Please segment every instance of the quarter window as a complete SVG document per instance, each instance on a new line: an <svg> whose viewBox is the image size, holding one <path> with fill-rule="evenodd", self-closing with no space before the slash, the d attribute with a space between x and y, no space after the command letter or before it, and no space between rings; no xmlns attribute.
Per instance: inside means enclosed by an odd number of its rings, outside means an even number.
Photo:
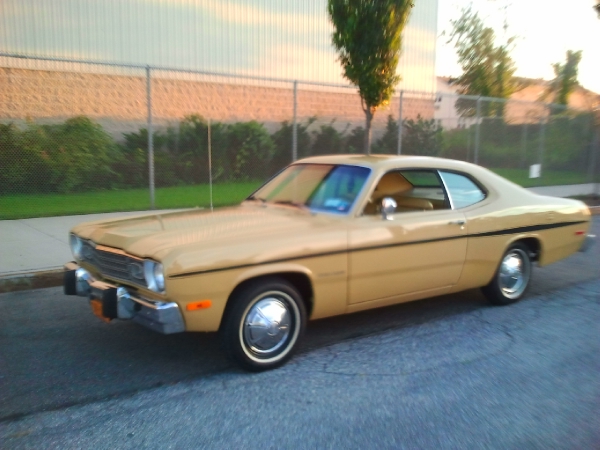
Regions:
<svg viewBox="0 0 600 450"><path fill-rule="evenodd" d="M467 177L456 173L440 171L440 175L445 183L449 195L451 199L453 208L458 209L466 207L482 201L487 196L480 187Z"/></svg>

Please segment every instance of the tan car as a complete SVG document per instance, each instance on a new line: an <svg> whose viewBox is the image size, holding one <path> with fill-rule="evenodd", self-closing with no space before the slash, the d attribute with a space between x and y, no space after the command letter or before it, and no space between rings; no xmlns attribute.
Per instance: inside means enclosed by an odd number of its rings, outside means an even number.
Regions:
<svg viewBox="0 0 600 450"><path fill-rule="evenodd" d="M65 293L88 296L94 313L105 320L128 319L165 334L187 331L219 332L229 355L246 370L263 370L279 366L291 356L302 335L307 321L481 287L486 297L494 304L504 305L520 300L530 283L533 261L544 266L591 246L589 208L579 201L536 195L478 166L453 160L408 156L339 155L307 158L290 165L237 206L212 211L199 209L82 224L73 228L70 239L75 261L65 265Z"/></svg>

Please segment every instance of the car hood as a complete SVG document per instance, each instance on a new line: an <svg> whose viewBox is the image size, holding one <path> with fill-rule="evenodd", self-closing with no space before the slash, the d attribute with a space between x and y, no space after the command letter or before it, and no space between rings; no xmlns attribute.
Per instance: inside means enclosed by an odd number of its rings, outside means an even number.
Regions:
<svg viewBox="0 0 600 450"><path fill-rule="evenodd" d="M190 210L172 213L148 215L124 219L84 223L73 228L73 232L98 244L123 250L135 256L154 259L178 266L182 264L187 268L198 265L204 267L211 264L223 265L216 261L227 261L233 265L239 259L271 260L310 253L344 249L347 243L345 227L340 224L345 218L320 214L315 214L294 207L244 204L237 207L220 209L213 212L202 210Z"/></svg>

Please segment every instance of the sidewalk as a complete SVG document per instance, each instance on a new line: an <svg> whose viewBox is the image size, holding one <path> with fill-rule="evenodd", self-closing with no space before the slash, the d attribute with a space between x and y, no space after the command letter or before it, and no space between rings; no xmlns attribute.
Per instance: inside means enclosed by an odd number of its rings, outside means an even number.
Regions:
<svg viewBox="0 0 600 450"><path fill-rule="evenodd" d="M73 260L70 248L68 235L71 228L79 223L98 220L130 216L153 212L157 213L162 211L138 211L132 212L111 213L12 220L0 220L0 292L62 285L62 268L65 263Z"/></svg>
<svg viewBox="0 0 600 450"><path fill-rule="evenodd" d="M78 223L111 218L123 217L148 213L158 213L166 211L137 211L133 212L112 213L13 220L0 220L0 292L56 286L62 285L62 268L65 263L73 259L70 249L68 238L69 230ZM540 194L560 197L574 195L572 186L552 186L554 187L531 188L532 191ZM600 214L600 208L596 207L592 209L593 214Z"/></svg>

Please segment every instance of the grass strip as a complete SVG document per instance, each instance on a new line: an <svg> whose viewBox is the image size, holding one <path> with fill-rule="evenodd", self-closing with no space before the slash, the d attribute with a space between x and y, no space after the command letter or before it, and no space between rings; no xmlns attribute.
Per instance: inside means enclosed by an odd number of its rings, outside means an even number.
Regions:
<svg viewBox="0 0 600 450"><path fill-rule="evenodd" d="M41 194L0 196L0 220L110 212L151 210L149 189L131 189L127 190L102 191L66 194ZM192 207L210 207L210 193L208 184L157 188L155 192L155 209L170 209ZM510 169L499 168L490 170L524 187L563 185L589 183L587 174L569 171L542 171L542 177L530 179L528 169ZM214 184L213 189L213 203L214 207L233 205L240 202L261 185L261 181Z"/></svg>
<svg viewBox="0 0 600 450"><path fill-rule="evenodd" d="M547 171L542 170L541 178L529 178L529 169L518 169L492 168L491 170L501 176L511 181L524 187L556 186L563 185L582 184L590 182L588 175L581 172L551 170Z"/></svg>
<svg viewBox="0 0 600 450"><path fill-rule="evenodd" d="M102 191L66 194L43 194L0 196L0 220L68 215L72 215L126 211L141 211L150 209L150 198L148 189ZM155 193L155 209L168 209L192 207L210 207L209 184L156 188ZM213 186L213 205L216 207L236 204L240 202L262 184L258 181L248 182L217 184Z"/></svg>

